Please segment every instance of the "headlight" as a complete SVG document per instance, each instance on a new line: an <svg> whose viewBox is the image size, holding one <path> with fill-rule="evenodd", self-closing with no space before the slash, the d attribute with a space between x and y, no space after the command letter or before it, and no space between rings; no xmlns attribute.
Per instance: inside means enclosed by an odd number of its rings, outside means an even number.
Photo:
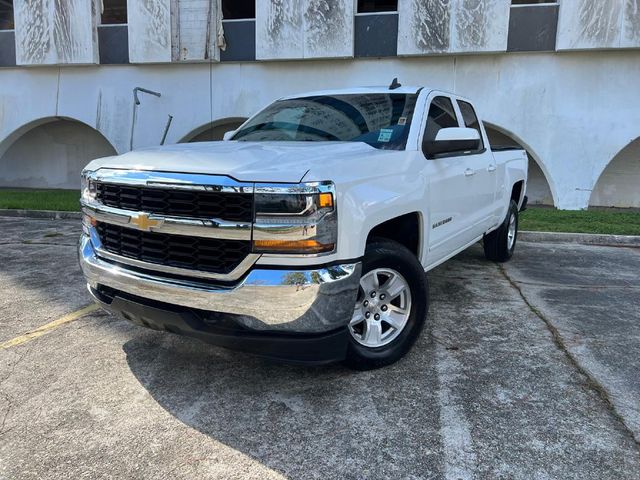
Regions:
<svg viewBox="0 0 640 480"><path fill-rule="evenodd" d="M94 172L88 171L83 171L81 177L81 201L89 202L95 200L96 194L96 185L94 180L89 177Z"/></svg>
<svg viewBox="0 0 640 480"><path fill-rule="evenodd" d="M96 186L94 181L89 177L93 172L85 170L81 175L81 197L80 199L81 203L95 201L96 193ZM96 219L83 212L82 219L82 229L84 234L88 236L90 235L90 228L96 225Z"/></svg>
<svg viewBox="0 0 640 480"><path fill-rule="evenodd" d="M335 186L329 182L317 182L313 183L286 185L256 185L255 196L255 219L253 239L253 251L260 253L307 254L329 253L335 251L337 239L337 215L335 205Z"/></svg>

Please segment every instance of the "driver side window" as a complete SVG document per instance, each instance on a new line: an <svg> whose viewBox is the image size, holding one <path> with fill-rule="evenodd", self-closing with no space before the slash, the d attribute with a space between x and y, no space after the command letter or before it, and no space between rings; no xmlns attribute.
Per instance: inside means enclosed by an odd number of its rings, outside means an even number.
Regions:
<svg viewBox="0 0 640 480"><path fill-rule="evenodd" d="M444 128L459 127L458 121L456 115L451 99L443 96L438 96L433 99L429 109L426 127L423 140L423 153L429 158L430 156L424 146L427 142L431 142L435 141L437 135L440 130Z"/></svg>

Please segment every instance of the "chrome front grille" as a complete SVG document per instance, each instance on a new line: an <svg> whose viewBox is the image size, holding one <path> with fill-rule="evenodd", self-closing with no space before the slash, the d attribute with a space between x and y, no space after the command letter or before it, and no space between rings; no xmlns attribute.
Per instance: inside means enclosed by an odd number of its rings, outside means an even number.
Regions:
<svg viewBox="0 0 640 480"><path fill-rule="evenodd" d="M86 175L87 194L82 197L83 212L90 218L90 225L85 221L96 254L109 261L164 273L225 281L239 280L258 259L259 255L251 252L254 184L238 182L228 177L209 175L105 169L101 169Z"/></svg>
<svg viewBox="0 0 640 480"><path fill-rule="evenodd" d="M193 218L223 218L228 221L251 222L253 214L253 193L243 193L206 191L179 189L154 188L141 186L112 184L100 182L96 182L96 199L101 203L115 208L173 216Z"/></svg>
<svg viewBox="0 0 640 480"><path fill-rule="evenodd" d="M222 274L229 274L241 263L250 252L251 246L249 241L227 240L208 238L202 238L142 231L106 223L98 222L96 228L103 248L110 253L144 262L185 269Z"/></svg>

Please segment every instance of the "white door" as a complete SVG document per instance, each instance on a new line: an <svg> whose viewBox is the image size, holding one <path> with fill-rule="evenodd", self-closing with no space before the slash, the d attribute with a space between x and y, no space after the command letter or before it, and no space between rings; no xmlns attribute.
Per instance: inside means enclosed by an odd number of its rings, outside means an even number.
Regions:
<svg viewBox="0 0 640 480"><path fill-rule="evenodd" d="M465 156L466 160L465 174L470 177L468 184L472 187L473 201L469 221L472 232L470 241L484 233L499 221L496 218L495 197L497 185L496 161L485 139L476 114L472 105L465 101L458 99L457 103L461 114L461 122L466 127L476 129L480 135L481 143L477 151L471 152Z"/></svg>
<svg viewBox="0 0 640 480"><path fill-rule="evenodd" d="M428 249L426 264L430 265L436 263L473 240L473 234L470 230L472 216L474 212L473 203L478 190L474 185L474 175L469 175L469 160L466 155L441 155L436 158L429 158L425 155L425 171L428 181L427 210L429 214L429 220L426 226ZM459 127L458 119L451 99L446 96L435 96L428 109L428 116L422 140L434 140L440 128Z"/></svg>

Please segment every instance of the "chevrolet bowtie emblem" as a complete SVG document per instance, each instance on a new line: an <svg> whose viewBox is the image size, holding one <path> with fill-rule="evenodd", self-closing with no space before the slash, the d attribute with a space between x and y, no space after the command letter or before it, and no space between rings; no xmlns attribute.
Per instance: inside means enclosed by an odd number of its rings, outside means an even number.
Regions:
<svg viewBox="0 0 640 480"><path fill-rule="evenodd" d="M139 230L150 231L154 227L160 226L163 222L162 220L158 220L150 218L150 216L146 214L138 214L137 216L131 217L129 223L136 226Z"/></svg>

